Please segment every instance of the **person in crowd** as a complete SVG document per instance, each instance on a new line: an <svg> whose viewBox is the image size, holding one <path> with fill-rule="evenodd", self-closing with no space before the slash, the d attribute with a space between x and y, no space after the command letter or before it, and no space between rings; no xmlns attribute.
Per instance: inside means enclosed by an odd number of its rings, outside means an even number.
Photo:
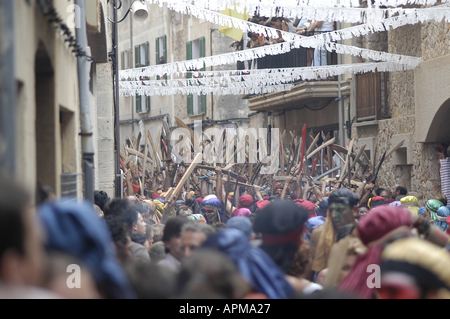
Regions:
<svg viewBox="0 0 450 319"><path fill-rule="evenodd" d="M79 259L88 269L92 274L99 292L103 298L134 298L135 295L123 270L116 259L110 235L105 223L97 217L94 211L92 203L85 202L79 203L68 198L51 203L49 202L40 206L38 213L47 234L47 240L45 246L48 251L57 251L65 253ZM113 200L107 204L105 208L106 216L113 215L111 209L119 206L117 200ZM130 214L129 224L127 226L130 232L133 225L132 214ZM127 214L126 208L120 212ZM137 218L135 210L133 215ZM124 204L123 208L128 207Z"/></svg>
<svg viewBox="0 0 450 319"><path fill-rule="evenodd" d="M110 199L107 193L103 191L99 191L98 190L94 191L94 204L95 204L103 211L106 204Z"/></svg>
<svg viewBox="0 0 450 319"><path fill-rule="evenodd" d="M49 292L38 288L42 283L46 257L44 250L44 239L43 234L35 220L35 212L30 208L31 198L29 194L20 186L8 178L2 176L0 171L0 287L0 298L23 298L27 299L42 298L59 298Z"/></svg>
<svg viewBox="0 0 450 319"><path fill-rule="evenodd" d="M181 244L180 248L181 254L183 258L188 258L192 256L196 249L200 247L205 240L216 232L215 228L209 224L201 223L195 223L191 222L183 225L181 232Z"/></svg>
<svg viewBox="0 0 450 319"><path fill-rule="evenodd" d="M133 206L134 200L130 199L114 199L108 203L105 207L105 216L113 215L122 218L126 225L129 230L129 235L131 239L133 232L136 232L142 235L145 235L145 223L143 222L142 215L136 211L134 204ZM130 246L130 255L132 259L146 261L150 261L150 258L147 249L142 245L136 242L131 241Z"/></svg>
<svg viewBox="0 0 450 319"><path fill-rule="evenodd" d="M448 266L450 263L450 255L432 243L416 238L404 238L396 241L385 248L381 256L380 270L381 270L380 286L376 293L377 299L450 299L450 269Z"/></svg>
<svg viewBox="0 0 450 319"><path fill-rule="evenodd" d="M177 277L175 298L184 299L242 299L251 292L251 288L241 276L235 264L223 254L213 249L202 248L197 250L195 254L182 263L179 273Z"/></svg>
<svg viewBox="0 0 450 319"><path fill-rule="evenodd" d="M182 256L181 247L181 234L182 228L184 224L189 223L189 221L186 217L176 216L169 219L165 226L162 241L164 243L166 250L166 258L157 264L167 267L176 273L179 271L181 263Z"/></svg>
<svg viewBox="0 0 450 319"><path fill-rule="evenodd" d="M336 241L336 235L339 229L347 225L356 223L355 219L358 213L358 203L359 201L357 195L348 189L343 188L333 192L328 199L329 206L328 209L327 221L312 232L311 239L311 249L313 260L312 270L318 272L327 267L327 263L331 247Z"/></svg>

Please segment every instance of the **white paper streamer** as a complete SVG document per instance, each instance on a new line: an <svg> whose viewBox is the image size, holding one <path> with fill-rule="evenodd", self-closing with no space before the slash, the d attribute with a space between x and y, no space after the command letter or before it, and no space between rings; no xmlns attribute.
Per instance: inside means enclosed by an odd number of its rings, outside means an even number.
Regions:
<svg viewBox="0 0 450 319"><path fill-rule="evenodd" d="M122 70L119 75L120 79L138 79L141 77L148 77L161 76L165 74L179 76L184 72L191 70L199 70L205 67L215 66L235 63L239 61L247 61L257 59L269 55L277 55L289 52L294 48L304 47L321 48L331 51L335 51L339 54L347 54L377 61L390 62L403 64L410 69L417 67L423 59L414 57L382 52L334 43L329 42L325 43L320 39L312 37L303 37L293 42L285 42L256 48L196 59L176 62L134 69Z"/></svg>
<svg viewBox="0 0 450 319"><path fill-rule="evenodd" d="M306 80L331 77L348 73L356 74L357 73L399 71L410 70L407 66L396 63L383 62L381 63L365 63L296 68L282 69L270 69L246 71L235 70L194 72L197 78L188 79L155 80L133 81L120 81L120 92L122 96L149 95L197 94L249 94L263 90L271 90L269 86L291 85L291 82L301 79Z"/></svg>
<svg viewBox="0 0 450 319"><path fill-rule="evenodd" d="M425 9L411 9L407 12L396 16L379 21L355 26L344 29L333 31L326 34L335 41L356 37L375 32L385 31L391 28L397 28L405 25L434 20L450 22L450 8L448 4ZM237 28L246 32L250 31L259 34L263 34L268 37L277 38L279 37L276 29L264 26L209 10L200 8L189 4L185 4L180 13L191 15L197 18L206 20L214 24ZM283 39L289 42L303 36L292 33L286 32L280 30ZM321 34L312 36L324 42ZM152 0L161 2L162 0Z"/></svg>
<svg viewBox="0 0 450 319"><path fill-rule="evenodd" d="M261 3L258 1L246 0L245 2L241 2L235 7L237 11L241 13L248 12L259 12L261 16L269 16L300 17L318 21L337 21L353 23L379 23L389 16L393 16L397 14L412 16L418 15L423 17L433 15L432 8L402 8L398 6L413 2L420 5L432 5L437 2L433 0L391 1L393 8L379 9L379 5L385 5L383 0L381 4L366 8L359 7L359 0L354 2L358 4L357 6L348 6L330 3L326 1L309 1L307 5L298 5L297 1L273 1L271 5L266 1ZM223 10L227 7L233 7L234 1L230 0L220 1L193 1L194 5L191 2L182 0L147 0L148 3L162 5L167 4L168 8L182 13L195 15L196 14L201 14L197 11L204 9L212 11L218 11ZM339 1L343 3L350 3L350 1ZM447 3L450 0L446 0L441 3Z"/></svg>

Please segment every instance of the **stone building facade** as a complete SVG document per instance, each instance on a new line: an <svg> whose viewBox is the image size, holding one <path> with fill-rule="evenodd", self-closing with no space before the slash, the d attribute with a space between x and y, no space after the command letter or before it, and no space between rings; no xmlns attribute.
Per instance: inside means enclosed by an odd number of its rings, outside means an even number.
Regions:
<svg viewBox="0 0 450 319"><path fill-rule="evenodd" d="M80 106L77 65L77 58L60 25L66 25L70 34L75 38L75 13L76 7L74 1L13 1L13 36L14 55L5 62L14 64L14 72L7 76L15 85L15 105L1 105L1 108L13 108L15 112L15 124L14 135L16 140L14 149L15 170L11 173L29 192L34 197L38 182L52 187L58 196L83 196L82 154L80 132ZM112 82L108 80L112 77L112 68L108 58L108 53L111 48L111 39L106 21L107 0L92 0L86 2L89 55L95 59L90 65L90 104L95 144L95 189L105 189L109 194L113 194L114 184L114 152L113 133ZM52 20L55 14L61 21L57 23ZM5 41L4 37L0 34L0 42Z"/></svg>
<svg viewBox="0 0 450 319"><path fill-rule="evenodd" d="M380 187L389 188L395 183L402 183L407 187L411 194L417 196L421 205L425 204L428 199L441 192L438 162L435 147L450 140L450 131L446 128L450 115L450 110L447 101L450 97L449 84L449 57L448 35L449 27L447 23L428 22L423 24L409 25L385 32L379 36L374 35L370 38L365 37L367 47L386 48L388 52L420 57L424 60L416 70L400 72L392 72L387 75L387 106L379 120L356 123L353 128L353 136L358 139L358 145L367 144L368 140L373 142L368 149L376 154L376 163L380 160L383 152L390 149L403 140L403 146L385 161L380 171L379 183ZM371 43L374 39L381 39L377 43Z"/></svg>
<svg viewBox="0 0 450 319"><path fill-rule="evenodd" d="M149 16L144 22L130 21L131 15L124 20L119 26L119 50L122 57L120 70L131 68L185 60L224 53L232 52L230 45L233 40L218 31L218 26L204 20L200 20L189 15L184 15L170 10L165 6L147 4ZM242 100L239 96L209 95L192 99L185 95L164 96L138 97L141 102L140 108L135 97L120 97L120 131L121 145L127 144L127 139L137 136L141 130L139 124L142 120L144 131L149 130L154 140L160 132L164 121L172 128L177 127L175 116L183 120L188 125L192 125L196 121L203 121L203 128L212 126L224 129L238 125L248 126L248 111L247 100ZM207 68L207 70L214 70L236 69L236 65L227 65L214 68ZM131 1L123 1L123 9L119 16L123 16Z"/></svg>

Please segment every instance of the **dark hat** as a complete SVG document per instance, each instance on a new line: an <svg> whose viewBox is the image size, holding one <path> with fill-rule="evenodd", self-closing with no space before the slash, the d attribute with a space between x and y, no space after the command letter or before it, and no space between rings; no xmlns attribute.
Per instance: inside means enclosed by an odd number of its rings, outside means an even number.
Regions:
<svg viewBox="0 0 450 319"><path fill-rule="evenodd" d="M255 221L254 228L255 231L265 234L285 234L302 227L308 218L308 213L304 208L300 207L293 203L284 201L275 201L260 211Z"/></svg>

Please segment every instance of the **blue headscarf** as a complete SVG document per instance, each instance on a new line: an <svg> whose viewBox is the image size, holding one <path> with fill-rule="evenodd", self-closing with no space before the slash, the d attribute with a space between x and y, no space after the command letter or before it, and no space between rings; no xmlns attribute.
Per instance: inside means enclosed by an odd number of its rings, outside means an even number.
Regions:
<svg viewBox="0 0 450 319"><path fill-rule="evenodd" d="M264 294L271 299L284 299L289 298L293 295L294 291L290 284L286 280L283 272L278 266L262 249L252 246L244 233L239 230L231 228L226 228L211 236L203 243L203 247L212 248L216 249L227 255L231 260L235 262L241 275L252 287L254 291Z"/></svg>
<svg viewBox="0 0 450 319"><path fill-rule="evenodd" d="M322 216L316 216L318 217L313 217L308 219L305 223L305 226L310 234L313 230L326 222L325 218ZM305 237L308 241L310 240L310 236L307 234L306 233Z"/></svg>
<svg viewBox="0 0 450 319"><path fill-rule="evenodd" d="M249 218L241 216L237 216L230 218L226 223L226 227L228 228L232 228L240 230L245 233L248 240L250 240L253 233L253 226Z"/></svg>
<svg viewBox="0 0 450 319"><path fill-rule="evenodd" d="M220 201L216 196L212 197L202 201L201 203L202 209L202 211L207 221L207 216L206 218L204 207L207 206L211 206L218 209L218 211L220 218L220 222L226 223L224 222L226 222L224 218L223 209L222 211L223 206L221 201Z"/></svg>
<svg viewBox="0 0 450 319"><path fill-rule="evenodd" d="M111 298L118 299L128 299L135 298L135 294L123 270L119 265L115 258L115 253L110 234L104 221L97 217L94 210L93 205L87 202L78 203L75 199L64 198L57 202L48 202L39 207L39 213L47 232L47 239L46 248L52 250L60 251L80 259L84 264L88 266L97 284L103 288L110 294Z"/></svg>
<svg viewBox="0 0 450 319"><path fill-rule="evenodd" d="M446 206L443 206L439 208L436 213L438 217L446 218L446 217L450 215L450 208ZM440 221L437 219L436 218L435 225L439 227L444 231L446 231L448 226L446 221Z"/></svg>

